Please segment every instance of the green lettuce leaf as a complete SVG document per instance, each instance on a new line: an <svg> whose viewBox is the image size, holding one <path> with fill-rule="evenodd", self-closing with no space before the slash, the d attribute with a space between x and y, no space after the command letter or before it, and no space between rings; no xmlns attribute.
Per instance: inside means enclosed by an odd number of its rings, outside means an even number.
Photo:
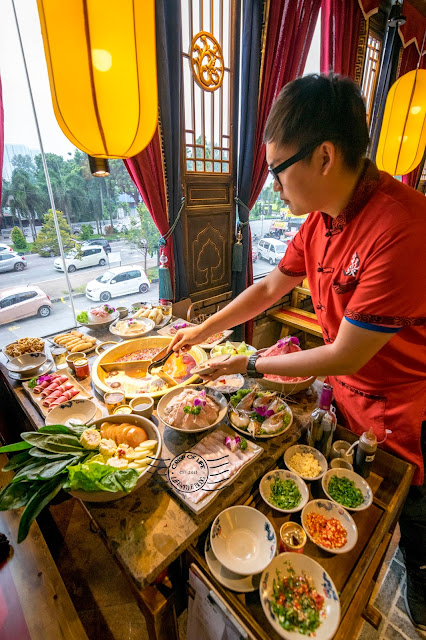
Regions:
<svg viewBox="0 0 426 640"><path fill-rule="evenodd" d="M98 490L112 492L121 491L128 492L132 490L136 484L139 474L135 469L118 470L104 463L98 459L103 457L99 455L92 458L87 463L81 463L68 467L68 480L65 488L69 490L100 491Z"/></svg>

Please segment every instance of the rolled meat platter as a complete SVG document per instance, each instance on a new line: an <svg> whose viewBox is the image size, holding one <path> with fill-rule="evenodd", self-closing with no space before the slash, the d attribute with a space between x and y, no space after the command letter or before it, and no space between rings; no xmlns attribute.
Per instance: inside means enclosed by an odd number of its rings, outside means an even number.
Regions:
<svg viewBox="0 0 426 640"><path fill-rule="evenodd" d="M54 379L42 383L31 389L28 382L23 382L23 388L39 412L44 418L48 415L49 411L57 406L75 398L84 398L88 399L92 397L79 383L73 376L63 369L48 374Z"/></svg>

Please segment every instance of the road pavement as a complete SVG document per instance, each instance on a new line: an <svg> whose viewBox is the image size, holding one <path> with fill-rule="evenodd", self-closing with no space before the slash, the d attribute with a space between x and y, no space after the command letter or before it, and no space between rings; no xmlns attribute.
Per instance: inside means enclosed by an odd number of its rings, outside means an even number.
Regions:
<svg viewBox="0 0 426 640"><path fill-rule="evenodd" d="M21 285L36 284L54 301L51 314L46 318L33 317L17 321L8 325L0 326L0 347L20 337L26 337L43 336L69 329L73 324L72 309L67 290L65 274L55 270L53 266L54 258L43 258L35 253L25 257L28 263L27 269L22 272L12 272L0 273L0 289ZM69 274L71 285L76 294L83 293L87 283L107 270L106 266L81 269ZM138 293L112 299L109 303L115 306L128 305L142 300L149 301L158 301L158 282L152 284L149 292L145 295ZM120 251L123 265L134 264L142 265L141 254L128 248L125 243L120 241L112 244L113 253ZM253 265L254 277L264 275L274 268L265 260L258 258ZM87 309L95 304L82 295L74 295L74 305L77 313ZM261 228L261 221L253 221L251 224L252 232L260 236ZM272 221L268 220L263 223L264 234L268 231ZM155 266L156 258L148 258L148 267ZM253 242L253 247L257 249L257 242Z"/></svg>
<svg viewBox="0 0 426 640"><path fill-rule="evenodd" d="M17 321L8 325L0 326L0 345L1 347L19 338L45 336L67 330L74 325L72 313L72 308L69 299L64 299L53 303L51 314L45 318L41 318L37 316ZM158 302L158 295L159 293L158 282L154 282L151 286L150 290L145 294L136 293L127 295L119 298L114 298L108 303L113 306L127 306L136 302L147 301ZM74 305L77 313L80 311L86 310L97 304L82 296L74 299Z"/></svg>

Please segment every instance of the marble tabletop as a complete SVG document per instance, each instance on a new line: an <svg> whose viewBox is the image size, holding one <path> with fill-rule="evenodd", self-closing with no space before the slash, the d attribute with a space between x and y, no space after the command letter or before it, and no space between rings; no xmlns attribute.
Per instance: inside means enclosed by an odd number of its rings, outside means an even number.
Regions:
<svg viewBox="0 0 426 640"><path fill-rule="evenodd" d="M140 590L152 582L160 572L183 553L209 525L221 510L244 500L257 480L281 459L286 449L299 439L303 430L307 427L309 416L317 402L319 383L314 383L309 389L291 397L288 402L295 416L290 430L281 436L256 442L264 449L262 455L245 469L231 485L219 491L217 496L201 514L197 515L187 508L177 496L168 490L159 473L155 474L149 482L123 499L107 503L84 503L85 508L98 526L108 548L116 556L124 571ZM164 467L172 458L191 447L206 434L181 434L160 424L154 417L163 439L162 459ZM43 425L44 421L24 391L21 384L9 378L3 360L0 364L5 378L15 394L23 410L35 429ZM81 383L92 395L98 405L102 408L102 399L87 378ZM101 340L109 340L112 336L108 331L95 333L87 331ZM93 354L88 361L93 362ZM103 414L107 413L103 406Z"/></svg>

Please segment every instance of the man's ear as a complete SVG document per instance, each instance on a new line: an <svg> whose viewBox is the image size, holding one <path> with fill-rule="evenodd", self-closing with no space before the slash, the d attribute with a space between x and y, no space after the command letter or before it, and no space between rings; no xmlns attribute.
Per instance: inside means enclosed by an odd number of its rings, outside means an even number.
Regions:
<svg viewBox="0 0 426 640"><path fill-rule="evenodd" d="M322 143L317 151L319 155L320 170L322 175L324 176L328 175L330 171L335 164L336 160L336 147L332 142L326 141Z"/></svg>

